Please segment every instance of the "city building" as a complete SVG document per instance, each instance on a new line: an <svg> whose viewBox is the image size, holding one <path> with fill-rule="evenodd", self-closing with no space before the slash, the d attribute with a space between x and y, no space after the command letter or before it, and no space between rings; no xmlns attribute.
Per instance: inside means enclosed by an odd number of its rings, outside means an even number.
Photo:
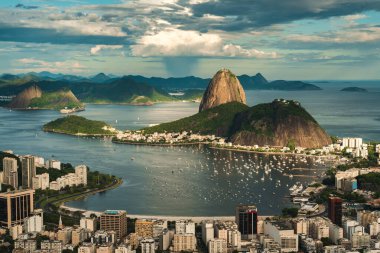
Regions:
<svg viewBox="0 0 380 253"><path fill-rule="evenodd" d="M80 227L85 229L91 232L94 232L97 228L97 219L94 217L82 217L80 221Z"/></svg>
<svg viewBox="0 0 380 253"><path fill-rule="evenodd" d="M4 193L0 193L0 225L10 228L12 226L16 224L22 224L25 218L29 217L34 211L34 190L20 190L18 191L13 191Z"/></svg>
<svg viewBox="0 0 380 253"><path fill-rule="evenodd" d="M96 246L95 244L86 242L87 243L84 243L78 247L78 253L95 253L96 251Z"/></svg>
<svg viewBox="0 0 380 253"><path fill-rule="evenodd" d="M77 246L82 242L87 239L87 234L86 230L80 227L73 229L71 235L71 243L73 246Z"/></svg>
<svg viewBox="0 0 380 253"><path fill-rule="evenodd" d="M293 228L286 224L282 222L277 222L265 221L264 224L264 233L274 240L281 248L281 252L297 252L298 250L298 235L294 233L294 232Z"/></svg>
<svg viewBox="0 0 380 253"><path fill-rule="evenodd" d="M63 243L61 241L57 240L45 240L41 242L41 250L50 250L50 252L62 252L63 248Z"/></svg>
<svg viewBox="0 0 380 253"><path fill-rule="evenodd" d="M38 233L42 232L44 227L43 224L43 210L41 209L35 209L33 213L29 217L25 218L23 228L26 233L31 233L35 232Z"/></svg>
<svg viewBox="0 0 380 253"><path fill-rule="evenodd" d="M174 234L173 243L174 252L190 251L190 252L195 250L196 248L196 240L195 235L191 234L185 234L181 233L183 234Z"/></svg>
<svg viewBox="0 0 380 253"><path fill-rule="evenodd" d="M335 224L331 223L327 226L329 226L329 238L335 243L333 244L338 244L339 242L343 237L343 228Z"/></svg>
<svg viewBox="0 0 380 253"><path fill-rule="evenodd" d="M111 243L115 243L116 241L116 233L113 231L111 231L97 230L93 235L91 238L91 242L97 244L97 245Z"/></svg>
<svg viewBox="0 0 380 253"><path fill-rule="evenodd" d="M369 234L359 231L354 233L353 233L351 237L352 248L355 249L366 248L370 247L370 239L371 239Z"/></svg>
<svg viewBox="0 0 380 253"><path fill-rule="evenodd" d="M45 173L37 175L32 178L32 188L34 189L38 189L45 190L49 188L49 175L48 173Z"/></svg>
<svg viewBox="0 0 380 253"><path fill-rule="evenodd" d="M207 246L209 241L213 239L214 239L214 225L212 221L203 221L202 224L202 239L205 245Z"/></svg>
<svg viewBox="0 0 380 253"><path fill-rule="evenodd" d="M126 234L127 228L127 222L126 211L118 210L108 210L101 214L100 219L100 229L103 230L108 231L112 231L116 232L116 238L119 239L123 238Z"/></svg>
<svg viewBox="0 0 380 253"><path fill-rule="evenodd" d="M363 139L361 138L343 138L342 143L342 147L345 148L360 148L363 144Z"/></svg>
<svg viewBox="0 0 380 253"><path fill-rule="evenodd" d="M241 232L241 236L243 240L252 239L257 233L258 214L256 206L250 205L240 205L236 207L235 217L235 221L238 226L239 231Z"/></svg>
<svg viewBox="0 0 380 253"><path fill-rule="evenodd" d="M85 186L87 185L87 173L88 169L86 165L79 165L75 167L75 174L79 179L79 184L81 184Z"/></svg>
<svg viewBox="0 0 380 253"><path fill-rule="evenodd" d="M58 229L57 235L57 239L63 243L64 246L70 242L71 242L72 235L73 229L72 227L65 227L59 230Z"/></svg>
<svg viewBox="0 0 380 253"><path fill-rule="evenodd" d="M168 249L170 245L170 233L168 229L164 229L161 234L159 238L159 249L162 251L164 251Z"/></svg>
<svg viewBox="0 0 380 253"><path fill-rule="evenodd" d="M36 251L37 247L37 241L32 239L26 239L22 240L15 240L14 244L14 248L17 249L23 249L25 253L34 253Z"/></svg>
<svg viewBox="0 0 380 253"><path fill-rule="evenodd" d="M167 230L167 221L163 220L154 220L152 230L153 238L159 238L162 233L166 228Z"/></svg>
<svg viewBox="0 0 380 253"><path fill-rule="evenodd" d="M208 246L208 252L211 253L227 253L228 247L227 249L227 244L226 240L222 239L219 239L215 238L211 240L210 239Z"/></svg>
<svg viewBox="0 0 380 253"><path fill-rule="evenodd" d="M32 188L33 184L33 177L37 176L36 175L36 171L35 160L33 156L29 155L25 156L24 155L21 159L22 179L22 186L24 189L28 189Z"/></svg>
<svg viewBox="0 0 380 253"><path fill-rule="evenodd" d="M49 169L52 168L54 169L61 170L61 162L56 160L47 160L45 166L45 167Z"/></svg>
<svg viewBox="0 0 380 253"><path fill-rule="evenodd" d="M335 224L339 226L342 226L342 202L343 202L341 198L337 197L333 196L335 197L329 197L328 204L328 218Z"/></svg>
<svg viewBox="0 0 380 253"><path fill-rule="evenodd" d="M114 247L112 243L106 243L108 244L103 244L98 246L96 249L96 253L113 253L114 251Z"/></svg>
<svg viewBox="0 0 380 253"><path fill-rule="evenodd" d="M142 240L141 240L140 244L141 246L141 253L155 253L155 242L153 238L146 238Z"/></svg>
<svg viewBox="0 0 380 253"><path fill-rule="evenodd" d="M141 219L139 219L135 221L135 233L139 236L144 238L153 237L153 226L154 222L151 220Z"/></svg>
<svg viewBox="0 0 380 253"><path fill-rule="evenodd" d="M180 234L185 234L183 233L190 234L194 234L195 236L195 224L193 221L189 220L178 220L180 221L176 221L175 228L175 233Z"/></svg>
<svg viewBox="0 0 380 253"><path fill-rule="evenodd" d="M14 188L17 189L18 187L18 171L17 160L14 158L9 157L5 157L3 160L3 183L6 184L10 185Z"/></svg>

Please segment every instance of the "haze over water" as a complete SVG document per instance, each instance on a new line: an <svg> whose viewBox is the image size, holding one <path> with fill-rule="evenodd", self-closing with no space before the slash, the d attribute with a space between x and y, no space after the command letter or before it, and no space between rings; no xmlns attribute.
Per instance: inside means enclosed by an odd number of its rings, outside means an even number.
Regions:
<svg viewBox="0 0 380 253"><path fill-rule="evenodd" d="M278 165L280 157L249 154L226 151L214 151L196 147L154 147L119 145L96 139L87 139L41 132L42 125L60 116L56 111L10 111L0 108L0 149L13 149L18 154L34 154L76 164L85 163L92 169L116 175L123 178L124 182L121 187L105 193L92 196L86 199L69 203L70 206L101 211L105 209L124 209L133 214L198 215L233 215L234 206L239 203L251 203L257 205L261 214L275 214L290 203L285 197L288 193L288 188L296 182L312 181L314 178L294 176L292 180L274 168L285 168L285 173L319 175L324 166L309 159L305 161L285 160ZM248 105L272 101L275 98L297 99L331 135L363 137L367 140L380 140L380 89L377 82L334 83L317 84L325 89L321 91L298 91L294 92L272 91L247 91ZM136 129L152 124L174 120L197 113L198 103L174 103L172 104L159 104L149 107L114 105L87 105L86 111L78 114L91 119L103 120L121 129ZM348 93L337 91L346 86L358 86L368 88L368 93ZM265 174L264 169L272 160L271 173ZM307 171L291 170L292 167L312 169Z"/></svg>

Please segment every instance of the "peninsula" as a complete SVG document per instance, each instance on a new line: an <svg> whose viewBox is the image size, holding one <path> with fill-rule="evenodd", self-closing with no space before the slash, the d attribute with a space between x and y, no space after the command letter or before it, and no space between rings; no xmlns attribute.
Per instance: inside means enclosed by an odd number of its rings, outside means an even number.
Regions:
<svg viewBox="0 0 380 253"><path fill-rule="evenodd" d="M74 115L70 115L68 116L59 118L44 125L42 129L46 132L50 132L70 135L81 136L101 137L104 136L112 136L116 134L117 130L104 122L100 121L90 120L80 116Z"/></svg>

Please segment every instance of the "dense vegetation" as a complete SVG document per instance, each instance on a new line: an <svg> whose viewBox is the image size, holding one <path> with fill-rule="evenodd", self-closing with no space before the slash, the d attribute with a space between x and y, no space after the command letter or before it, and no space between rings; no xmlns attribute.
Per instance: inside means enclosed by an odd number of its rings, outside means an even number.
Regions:
<svg viewBox="0 0 380 253"><path fill-rule="evenodd" d="M289 217L297 217L298 213L298 210L300 210L296 207L286 207L282 209L282 216Z"/></svg>
<svg viewBox="0 0 380 253"><path fill-rule="evenodd" d="M255 133L257 135L261 135L273 137L275 128L273 130L274 122L272 121L280 122L290 116L294 116L302 118L302 119L316 123L315 119L303 108L296 102L292 101L288 101L287 103L275 101L271 103L259 104L250 108L247 110L240 113L236 116L234 126L231 130L231 134L237 131L247 131ZM292 147L294 143L287 143ZM253 125L252 122L257 122Z"/></svg>
<svg viewBox="0 0 380 253"><path fill-rule="evenodd" d="M357 177L358 187L359 189L371 191L375 192L376 196L376 197L380 197L380 173L369 173L364 175L360 175Z"/></svg>
<svg viewBox="0 0 380 253"><path fill-rule="evenodd" d="M109 126L105 122L86 119L86 118L74 115L70 115L65 117L59 118L44 125L43 128L44 131L48 131L69 134L74 135L78 134L93 135L112 135L111 131L101 129L105 126Z"/></svg>
<svg viewBox="0 0 380 253"><path fill-rule="evenodd" d="M145 133L164 132L173 132L192 131L193 133L208 134L214 134L220 136L227 136L231 127L234 118L236 114L243 111L248 109L248 106L241 103L235 102L230 102L232 103L223 104L219 106L209 109L188 117L175 121L161 124L157 126L152 127L143 129Z"/></svg>
<svg viewBox="0 0 380 253"><path fill-rule="evenodd" d="M80 108L84 105L80 102L78 100L71 92L72 91L58 91L56 92L44 92L41 97L32 99L31 103L29 106L33 108L38 107L36 108L47 109L55 109L57 110L62 109L66 107L71 109L76 108Z"/></svg>

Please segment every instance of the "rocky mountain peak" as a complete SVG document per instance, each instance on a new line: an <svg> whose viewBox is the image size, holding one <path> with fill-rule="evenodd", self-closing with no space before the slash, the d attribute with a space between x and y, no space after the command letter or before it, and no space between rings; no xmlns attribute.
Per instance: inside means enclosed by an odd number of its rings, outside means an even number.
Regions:
<svg viewBox="0 0 380 253"><path fill-rule="evenodd" d="M27 108L29 105L32 99L41 97L42 96L42 92L40 88L36 85L32 85L24 90L15 97L12 101L9 106L11 108L21 109L22 108Z"/></svg>
<svg viewBox="0 0 380 253"><path fill-rule="evenodd" d="M243 88L238 79L230 70L226 69L220 69L214 76L211 80L204 94L199 108L199 112L230 102L238 102L246 104L246 96Z"/></svg>

